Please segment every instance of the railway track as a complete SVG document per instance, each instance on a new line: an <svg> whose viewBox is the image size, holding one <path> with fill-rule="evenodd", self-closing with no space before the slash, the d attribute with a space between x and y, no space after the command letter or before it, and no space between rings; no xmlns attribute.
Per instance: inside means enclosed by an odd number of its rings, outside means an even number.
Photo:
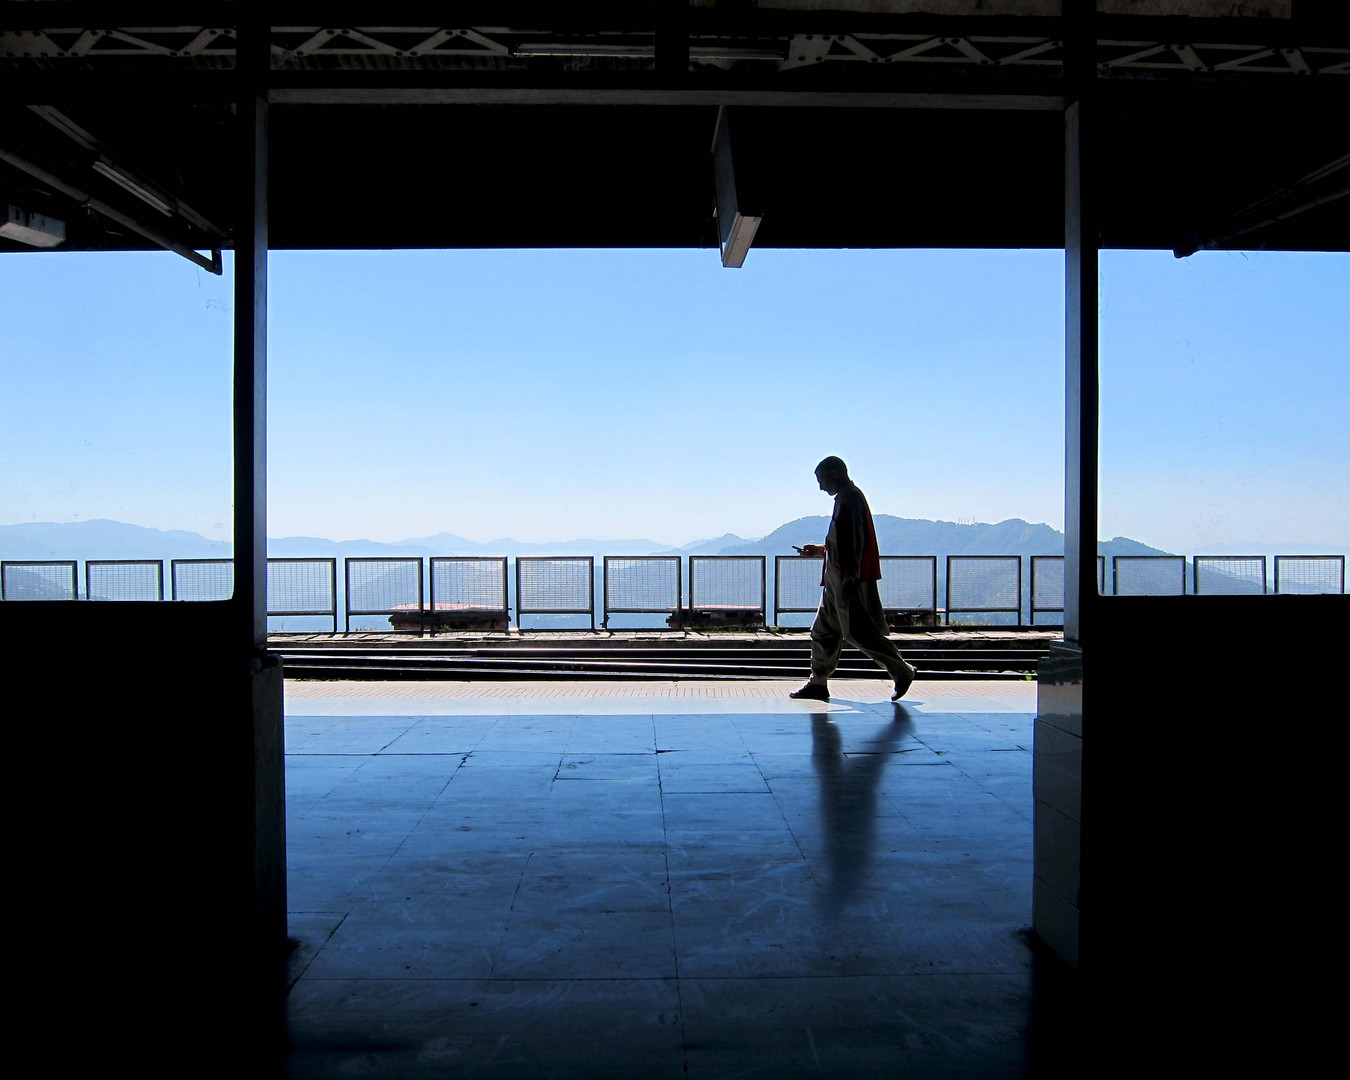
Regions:
<svg viewBox="0 0 1350 1080"><path fill-rule="evenodd" d="M273 651L282 655L287 677L314 679L445 679L504 680L604 678L616 679L797 679L809 674L809 643L747 646L741 643L649 646L628 644L474 645L436 644L363 646L359 641L274 643ZM917 647L903 643L901 649L923 678L1025 678L1036 673L1038 661L1048 654L1048 641L1039 638L1020 643L1000 642L997 647ZM842 678L885 678L885 673L857 650L845 649L837 675Z"/></svg>

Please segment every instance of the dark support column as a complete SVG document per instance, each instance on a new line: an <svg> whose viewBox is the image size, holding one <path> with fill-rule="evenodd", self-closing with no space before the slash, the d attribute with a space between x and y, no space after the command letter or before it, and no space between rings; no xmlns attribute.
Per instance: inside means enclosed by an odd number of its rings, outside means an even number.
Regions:
<svg viewBox="0 0 1350 1080"><path fill-rule="evenodd" d="M1065 180L1065 556L1065 641L1082 646L1085 629L1091 626L1098 595L1097 575L1099 378L1098 373L1098 267L1099 233L1096 200L1095 146L1096 102L1093 97L1095 36L1086 18L1082 36L1066 45Z"/></svg>
<svg viewBox="0 0 1350 1080"><path fill-rule="evenodd" d="M266 326L267 304L267 131L268 105L263 93L251 92L237 103L240 218L235 232L234 389L234 498L236 633L250 648L261 649L266 646Z"/></svg>
<svg viewBox="0 0 1350 1080"><path fill-rule="evenodd" d="M1038 936L1075 969L1079 967L1084 743L1083 709L1084 637L1098 637L1099 601L1096 562L1098 506L1098 232L1095 198L1095 103L1093 96L1095 54L1094 3L1068 3L1065 7L1066 32L1065 193L1065 640L1040 667L1034 753L1035 837L1034 924Z"/></svg>
<svg viewBox="0 0 1350 1080"><path fill-rule="evenodd" d="M251 967L258 1014L251 1018L266 1050L271 1044L269 1033L280 1034L286 940L286 910L282 677L279 660L266 654L266 372L268 233L268 125L267 74L270 67L270 37L266 26L246 26L239 31L236 163L234 353L234 491L235 589L230 630L231 650L241 668L247 665L248 702L251 718L245 776L252 797L238 807L248 815L238 824L252 835Z"/></svg>

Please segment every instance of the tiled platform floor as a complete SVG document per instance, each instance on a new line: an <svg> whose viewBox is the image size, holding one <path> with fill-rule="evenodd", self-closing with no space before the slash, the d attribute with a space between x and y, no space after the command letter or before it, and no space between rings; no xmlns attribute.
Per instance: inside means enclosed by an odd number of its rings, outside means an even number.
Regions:
<svg viewBox="0 0 1350 1080"><path fill-rule="evenodd" d="M885 682L836 682L830 705L790 701L777 683L288 684L287 769L290 928L297 940L287 1012L291 1076L685 1077L798 1076L1006 1077L1032 1074L1047 1001L1025 933L1031 919L1033 683L917 683L902 708L887 701Z"/></svg>

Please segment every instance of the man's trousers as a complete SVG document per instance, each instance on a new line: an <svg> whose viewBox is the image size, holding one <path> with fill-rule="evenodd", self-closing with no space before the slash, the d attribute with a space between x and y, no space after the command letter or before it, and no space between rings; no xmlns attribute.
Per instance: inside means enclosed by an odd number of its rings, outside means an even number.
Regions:
<svg viewBox="0 0 1350 1080"><path fill-rule="evenodd" d="M884 668L895 681L905 681L912 677L913 671L888 636L877 585L875 581L856 582L852 604L845 604L842 594L842 579L827 569L825 586L812 629L811 683L824 685L837 667L843 645L846 641Z"/></svg>

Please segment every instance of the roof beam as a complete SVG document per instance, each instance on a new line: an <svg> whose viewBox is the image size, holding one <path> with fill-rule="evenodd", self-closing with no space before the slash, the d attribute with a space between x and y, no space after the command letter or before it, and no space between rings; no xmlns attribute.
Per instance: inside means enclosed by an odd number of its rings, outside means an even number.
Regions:
<svg viewBox="0 0 1350 1080"><path fill-rule="evenodd" d="M718 110L712 147L715 186L716 214L722 265L726 268L740 268L743 264L762 219L762 214L756 209L745 209L734 167L729 110L724 106Z"/></svg>
<svg viewBox="0 0 1350 1080"><path fill-rule="evenodd" d="M0 160L38 180L42 184L96 213L136 233L160 247L177 253L217 276L222 273L221 252L219 248L214 249L209 259L187 245L92 195L78 186L59 177L37 164L0 147Z"/></svg>

